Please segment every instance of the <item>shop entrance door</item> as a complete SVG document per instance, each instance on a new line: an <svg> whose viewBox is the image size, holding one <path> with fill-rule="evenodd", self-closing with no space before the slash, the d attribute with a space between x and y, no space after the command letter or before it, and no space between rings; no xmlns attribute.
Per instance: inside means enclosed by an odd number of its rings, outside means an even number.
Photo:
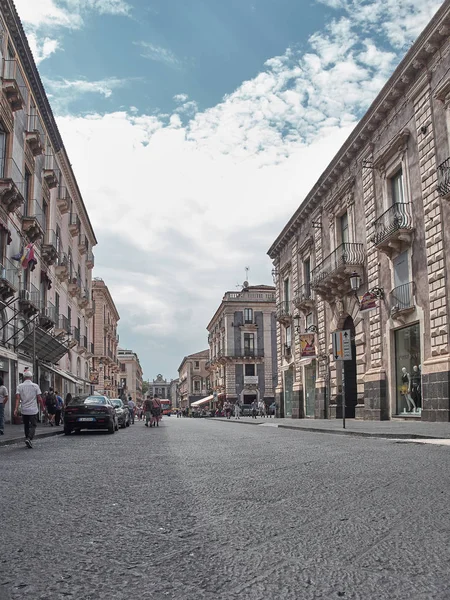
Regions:
<svg viewBox="0 0 450 600"><path fill-rule="evenodd" d="M315 405L315 395L316 373L316 362L314 359L311 364L305 367L305 413L306 417L314 417Z"/></svg>
<svg viewBox="0 0 450 600"><path fill-rule="evenodd" d="M351 338L351 342L352 360L348 360L344 361L345 394L346 409L345 414L346 418L355 418L355 409L357 402L357 382L356 359L355 332L355 328L353 320L351 316L348 316L342 328L344 330L350 330Z"/></svg>
<svg viewBox="0 0 450 600"><path fill-rule="evenodd" d="M289 369L284 372L284 417L292 417L292 409L293 387L293 369Z"/></svg>

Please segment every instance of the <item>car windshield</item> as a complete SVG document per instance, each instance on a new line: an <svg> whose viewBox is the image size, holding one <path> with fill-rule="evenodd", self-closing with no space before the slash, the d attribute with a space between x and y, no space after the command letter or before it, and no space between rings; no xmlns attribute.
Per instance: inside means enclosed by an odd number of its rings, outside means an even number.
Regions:
<svg viewBox="0 0 450 600"><path fill-rule="evenodd" d="M112 405L116 408L122 408L123 406L123 404L121 400L119 399L112 399L111 401Z"/></svg>
<svg viewBox="0 0 450 600"><path fill-rule="evenodd" d="M90 397L85 398L83 403L86 405L89 404L106 404L108 400L104 397L100 396L88 396Z"/></svg>

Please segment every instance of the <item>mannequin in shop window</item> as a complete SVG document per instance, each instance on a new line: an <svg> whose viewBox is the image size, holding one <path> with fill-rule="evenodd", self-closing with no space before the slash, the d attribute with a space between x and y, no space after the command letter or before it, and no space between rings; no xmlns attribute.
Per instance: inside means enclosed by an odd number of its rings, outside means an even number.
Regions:
<svg viewBox="0 0 450 600"><path fill-rule="evenodd" d="M402 367L402 374L401 378L402 382L401 389L401 393L405 399L407 406L407 412L415 412L416 408L416 405L411 395L411 380L410 375L407 371L406 367Z"/></svg>
<svg viewBox="0 0 450 600"><path fill-rule="evenodd" d="M413 365L413 371L411 377L411 396L414 401L417 408L421 408L421 366Z"/></svg>

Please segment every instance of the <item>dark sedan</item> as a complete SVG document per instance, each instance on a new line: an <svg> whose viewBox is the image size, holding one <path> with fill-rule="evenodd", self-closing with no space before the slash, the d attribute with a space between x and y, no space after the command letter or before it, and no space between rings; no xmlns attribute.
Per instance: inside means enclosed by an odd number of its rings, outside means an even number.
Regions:
<svg viewBox="0 0 450 600"><path fill-rule="evenodd" d="M115 410L118 418L119 426L122 428L129 427L131 420L130 413L128 407L124 405L121 399L112 399L110 400Z"/></svg>
<svg viewBox="0 0 450 600"><path fill-rule="evenodd" d="M112 434L118 430L118 418L114 407L111 402L105 395L84 395L74 396L65 409L64 416L64 432L67 436L73 431L78 432L82 429L107 429L108 433Z"/></svg>

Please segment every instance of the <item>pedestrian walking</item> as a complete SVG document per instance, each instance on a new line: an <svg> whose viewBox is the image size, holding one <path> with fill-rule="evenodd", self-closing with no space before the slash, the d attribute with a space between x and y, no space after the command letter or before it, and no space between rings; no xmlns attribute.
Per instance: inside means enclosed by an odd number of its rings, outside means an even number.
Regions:
<svg viewBox="0 0 450 600"><path fill-rule="evenodd" d="M240 399L236 400L234 407L234 413L235 419L240 419Z"/></svg>
<svg viewBox="0 0 450 600"><path fill-rule="evenodd" d="M4 385L4 380L0 375L0 435L4 435L4 413L5 407L8 401L9 397L7 388Z"/></svg>
<svg viewBox="0 0 450 600"><path fill-rule="evenodd" d="M152 401L149 396L147 396L144 402L145 425L147 427L149 426L149 422L151 422L152 416L151 412L152 408Z"/></svg>
<svg viewBox="0 0 450 600"><path fill-rule="evenodd" d="M252 418L256 419L257 418L258 410L258 404L255 398L251 404L251 406Z"/></svg>
<svg viewBox="0 0 450 600"><path fill-rule="evenodd" d="M57 410L57 402L56 395L53 389L50 387L45 399L45 405L47 412L49 425L53 427L55 423L55 419Z"/></svg>
<svg viewBox="0 0 450 600"><path fill-rule="evenodd" d="M231 404L227 399L224 404L224 410L226 418L229 419L231 418L231 411L232 409Z"/></svg>
<svg viewBox="0 0 450 600"><path fill-rule="evenodd" d="M128 397L128 408L129 410L131 423L134 424L135 416L135 404L130 394Z"/></svg>
<svg viewBox="0 0 450 600"><path fill-rule="evenodd" d="M269 416L271 417L273 413L274 419L276 416L276 403L275 401L270 405L269 410Z"/></svg>
<svg viewBox="0 0 450 600"><path fill-rule="evenodd" d="M266 406L264 401L262 400L260 400L258 404L259 415L261 418L265 418L266 416Z"/></svg>
<svg viewBox="0 0 450 600"><path fill-rule="evenodd" d="M152 416L152 422L154 426L158 426L159 428L159 422L161 419L162 412L161 403L157 395L154 395L153 399L152 400L152 406L151 410Z"/></svg>
<svg viewBox="0 0 450 600"><path fill-rule="evenodd" d="M35 433L37 423L38 411L38 402L43 408L43 403L40 389L38 385L32 382L32 371L26 370L23 374L23 383L18 385L15 400L15 405L14 416L18 416L19 406L19 402L21 405L21 412L24 426L25 438L25 442L29 449L33 447L32 443Z"/></svg>
<svg viewBox="0 0 450 600"><path fill-rule="evenodd" d="M64 406L64 402L58 391L55 391L56 399L56 404L55 421L55 425L58 426L60 425L62 418L62 414Z"/></svg>

